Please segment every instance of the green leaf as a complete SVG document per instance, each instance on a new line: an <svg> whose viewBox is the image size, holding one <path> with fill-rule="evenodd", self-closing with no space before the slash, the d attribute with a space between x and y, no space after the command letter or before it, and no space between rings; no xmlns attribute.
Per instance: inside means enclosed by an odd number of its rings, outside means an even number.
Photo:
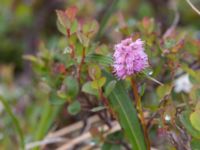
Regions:
<svg viewBox="0 0 200 150"><path fill-rule="evenodd" d="M40 66L44 66L44 62L39 58L35 57L37 56L29 55L25 55L24 54L23 59L31 61L31 62Z"/></svg>
<svg viewBox="0 0 200 150"><path fill-rule="evenodd" d="M102 147L101 146L101 150L122 150L122 145L114 143L116 140L116 142L120 140L124 139L123 134L120 132L117 132L113 133L107 136L105 141ZM105 142L107 141L113 141L113 143Z"/></svg>
<svg viewBox="0 0 200 150"><path fill-rule="evenodd" d="M57 18L61 26L62 25L64 27L65 27L65 23L66 23L68 19L64 12L65 11L56 10Z"/></svg>
<svg viewBox="0 0 200 150"><path fill-rule="evenodd" d="M195 71L187 66L186 64L182 64L181 66L181 70L182 69L186 72L191 76L190 79L193 78L192 80L195 80L197 84L198 83L200 82L200 77L199 79L200 72L196 71Z"/></svg>
<svg viewBox="0 0 200 150"><path fill-rule="evenodd" d="M200 88L196 89L195 94L196 94L196 98L199 99L200 99L200 89L198 89Z"/></svg>
<svg viewBox="0 0 200 150"><path fill-rule="evenodd" d="M56 23L58 31L64 35L67 35L67 31L66 27L62 25L59 21L58 19ZM78 27L78 23L77 20L75 20L71 23L70 28L70 33L71 35L77 32Z"/></svg>
<svg viewBox="0 0 200 150"><path fill-rule="evenodd" d="M4 107L4 108L11 118L14 126L16 127L17 134L19 135L20 145L22 150L26 149L25 148L25 144L23 132L20 126L20 124L14 113L12 111L7 101L1 96L0 97L0 102L2 102L2 103Z"/></svg>
<svg viewBox="0 0 200 150"><path fill-rule="evenodd" d="M66 35L67 34L66 29L63 25L61 25L60 21L57 20L56 23L58 31L64 35Z"/></svg>
<svg viewBox="0 0 200 150"><path fill-rule="evenodd" d="M113 81L110 81L107 85L105 89L105 96L109 96L112 91L115 87L117 82L116 80L111 80Z"/></svg>
<svg viewBox="0 0 200 150"><path fill-rule="evenodd" d="M73 98L77 95L79 91L79 87L78 82L75 78L71 76L67 76L64 81L64 83L66 86L67 97L68 96L70 97L68 98Z"/></svg>
<svg viewBox="0 0 200 150"><path fill-rule="evenodd" d="M195 111L200 111L200 101L198 101L195 107Z"/></svg>
<svg viewBox="0 0 200 150"><path fill-rule="evenodd" d="M80 32L77 32L77 35L80 42L84 47L88 47L89 45L90 39L84 34Z"/></svg>
<svg viewBox="0 0 200 150"><path fill-rule="evenodd" d="M88 72L89 72L89 76L94 80L100 78L101 76L101 70L99 66L94 64L90 64L92 65L89 65Z"/></svg>
<svg viewBox="0 0 200 150"><path fill-rule="evenodd" d="M79 113L81 109L81 105L79 101L75 101L69 105L67 109L68 111L71 115L75 115Z"/></svg>
<svg viewBox="0 0 200 150"><path fill-rule="evenodd" d="M61 105L65 103L66 101L66 100L58 96L56 92L54 91L53 90L50 94L49 99L50 103L56 105Z"/></svg>
<svg viewBox="0 0 200 150"><path fill-rule="evenodd" d="M98 24L96 20L88 20L87 22L83 24L82 28L82 32L86 35L87 35L88 38L91 38L98 30Z"/></svg>
<svg viewBox="0 0 200 150"><path fill-rule="evenodd" d="M198 82L193 76L189 75L189 79L192 84L196 84Z"/></svg>
<svg viewBox="0 0 200 150"><path fill-rule="evenodd" d="M192 150L199 150L200 146L200 140L198 139L193 139L192 138L191 143Z"/></svg>
<svg viewBox="0 0 200 150"><path fill-rule="evenodd" d="M122 146L118 144L114 144L106 143L102 146L101 150L122 150Z"/></svg>
<svg viewBox="0 0 200 150"><path fill-rule="evenodd" d="M37 131L33 133L34 135L34 140L39 140L43 139L46 135L53 122L55 119L55 118L59 112L62 105L57 105L59 106L51 105L48 101L44 104L41 114L39 121L38 119L38 124L35 129L34 131Z"/></svg>
<svg viewBox="0 0 200 150"><path fill-rule="evenodd" d="M143 134L141 125L140 125L136 110L134 107L134 105L131 101L130 97L129 97L127 92L124 87L123 81L118 81L115 87L108 97L109 101L109 103L112 109L116 114L120 124L127 138L131 144L132 145L132 149L139 150L146 150L146 146L145 141ZM105 72L105 77L106 75L108 80L107 82L114 80L115 80L113 76Z"/></svg>
<svg viewBox="0 0 200 150"><path fill-rule="evenodd" d="M113 0L109 8L105 13L103 16L103 18L102 18L100 26L97 34L96 35L95 39L96 41L100 39L102 36L105 28L109 20L109 19L112 15L115 10L117 10L117 5L118 7L119 0Z"/></svg>
<svg viewBox="0 0 200 150"><path fill-rule="evenodd" d="M61 90L58 90L57 92L57 96L62 99L67 99L67 96L65 92Z"/></svg>
<svg viewBox="0 0 200 150"><path fill-rule="evenodd" d="M162 85L157 88L156 91L157 94L159 99L162 99L165 95L170 93L172 88L172 86L165 84L166 85Z"/></svg>
<svg viewBox="0 0 200 150"><path fill-rule="evenodd" d="M92 88L96 89L100 89L105 83L106 82L106 78L104 77L102 77L93 81L92 82L91 84Z"/></svg>
<svg viewBox="0 0 200 150"><path fill-rule="evenodd" d="M173 39L167 39L169 40L165 40L164 43L164 47L165 49L169 49L173 47L176 43L177 42Z"/></svg>
<svg viewBox="0 0 200 150"><path fill-rule="evenodd" d="M102 55L98 54L91 54L87 56L86 57L86 62L95 63L96 63L100 64L104 66L108 66L112 65L113 62L112 57Z"/></svg>
<svg viewBox="0 0 200 150"><path fill-rule="evenodd" d="M193 127L190 121L190 112L188 111L186 111L182 113L180 117L180 120L183 125L190 134L194 137L199 139L200 137L200 132Z"/></svg>
<svg viewBox="0 0 200 150"><path fill-rule="evenodd" d="M97 46L95 50L96 53L99 54L104 55L104 56L108 54L110 47L109 49L108 45L104 44L100 44L102 45Z"/></svg>
<svg viewBox="0 0 200 150"><path fill-rule="evenodd" d="M193 127L199 131L200 131L200 117L199 119L200 115L200 111L196 111L190 114L190 120Z"/></svg>
<svg viewBox="0 0 200 150"><path fill-rule="evenodd" d="M92 89L91 83L93 82L86 82L82 87L82 91L89 94L93 95L98 96L98 91L93 88Z"/></svg>
<svg viewBox="0 0 200 150"><path fill-rule="evenodd" d="M78 9L74 8L71 7L66 10L67 11L56 10L57 18L57 26L59 31L65 35L66 35L67 29L69 29L70 30L70 34L72 34L76 32L77 32L78 26L78 22L75 18L77 11L77 10Z"/></svg>
<svg viewBox="0 0 200 150"><path fill-rule="evenodd" d="M78 26L78 21L76 20L75 19L72 23L71 27L70 28L70 33L72 34L76 32L77 32Z"/></svg>

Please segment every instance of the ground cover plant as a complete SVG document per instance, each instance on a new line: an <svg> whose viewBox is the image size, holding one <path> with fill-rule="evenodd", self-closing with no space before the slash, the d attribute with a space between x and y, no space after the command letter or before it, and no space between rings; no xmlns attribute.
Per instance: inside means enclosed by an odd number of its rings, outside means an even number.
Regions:
<svg viewBox="0 0 200 150"><path fill-rule="evenodd" d="M0 113L1 117L0 126L0 149L7 149L42 149L49 150L92 149L115 150L121 149L146 150L154 149L161 150L175 149L180 150L200 150L200 77L200 63L199 8L200 4L197 0L175 1L171 0L164 2L154 0L150 1L123 1L119 0L107 1L64 1L58 2L52 0L49 4L36 2L31 5L31 9L19 3L4 2L5 7L16 6L12 10L18 12L18 25L9 24L9 26L2 23L0 30L4 31L0 37L8 36L10 32L16 33L9 40L5 39L0 48L3 55L2 63L0 67L0 79L1 83L0 90ZM54 14L53 27L57 29L52 31L48 24L44 23L47 18L47 14ZM16 47L21 51L16 55L17 59L9 59ZM10 46L8 53L3 49L15 42L14 47ZM36 10L44 5L49 7L43 8L41 12ZM10 26L16 26L16 31L11 31ZM21 25L26 28L25 31L17 27ZM24 39L28 39L26 44L20 44ZM1 10L4 14L8 13L5 8ZM22 18L25 11L28 19ZM29 50L22 53L23 48ZM42 17L36 17L38 12ZM23 38L17 39L18 34ZM59 6L54 9L55 3ZM186 8L189 13L184 13ZM194 24L190 19L195 20ZM5 20L5 16L0 19ZM49 9L54 11L50 13Z"/></svg>

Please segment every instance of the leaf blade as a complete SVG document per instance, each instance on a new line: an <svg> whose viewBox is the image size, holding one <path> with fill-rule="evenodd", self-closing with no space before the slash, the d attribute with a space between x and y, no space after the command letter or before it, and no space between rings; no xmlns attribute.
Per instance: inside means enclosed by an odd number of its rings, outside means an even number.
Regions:
<svg viewBox="0 0 200 150"><path fill-rule="evenodd" d="M111 106L117 115L118 121L119 119L120 124L124 130L125 134L127 138L131 144L132 145L132 149L142 150L146 150L146 146L144 137L142 133L142 129L140 125L139 120L137 116L137 113L134 107L133 108L133 103L131 103L131 100L128 94L124 88L123 83L122 81L118 81L116 84L115 88L112 91L108 97L110 106ZM110 75L108 73L104 73L107 75L108 81L114 80L114 78Z"/></svg>
<svg viewBox="0 0 200 150"><path fill-rule="evenodd" d="M6 111L9 115L11 118L13 122L15 127L16 127L16 130L19 136L20 141L20 145L22 149L25 149L25 144L23 132L20 126L19 120L18 120L12 111L7 101L1 96L0 97L0 103L1 101Z"/></svg>

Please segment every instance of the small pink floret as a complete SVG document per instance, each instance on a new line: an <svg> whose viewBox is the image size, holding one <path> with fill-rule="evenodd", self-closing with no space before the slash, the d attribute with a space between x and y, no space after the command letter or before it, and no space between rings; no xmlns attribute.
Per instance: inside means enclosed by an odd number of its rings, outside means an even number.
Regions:
<svg viewBox="0 0 200 150"><path fill-rule="evenodd" d="M144 47L143 46L144 42L140 39L135 40L133 43L132 38L128 38L124 40L114 46L114 49L115 51L113 55L114 61L114 66L113 64L115 74L116 74L119 79L124 79L128 76L135 74L142 71L143 70L147 67L149 66L148 60L148 56L147 55L144 51Z"/></svg>

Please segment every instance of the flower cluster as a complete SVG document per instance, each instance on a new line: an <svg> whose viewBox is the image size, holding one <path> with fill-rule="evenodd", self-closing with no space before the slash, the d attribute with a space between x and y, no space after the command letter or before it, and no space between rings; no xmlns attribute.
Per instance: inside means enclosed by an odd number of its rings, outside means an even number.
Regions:
<svg viewBox="0 0 200 150"><path fill-rule="evenodd" d="M144 51L143 44L144 42L140 39L135 40L133 43L132 38L128 38L124 40L123 40L119 43L115 45L114 49L115 51L113 56L114 58L114 63L113 68L114 66L114 71L120 80L121 79L125 79L126 77L142 71L143 70L147 67L149 66L147 54Z"/></svg>

